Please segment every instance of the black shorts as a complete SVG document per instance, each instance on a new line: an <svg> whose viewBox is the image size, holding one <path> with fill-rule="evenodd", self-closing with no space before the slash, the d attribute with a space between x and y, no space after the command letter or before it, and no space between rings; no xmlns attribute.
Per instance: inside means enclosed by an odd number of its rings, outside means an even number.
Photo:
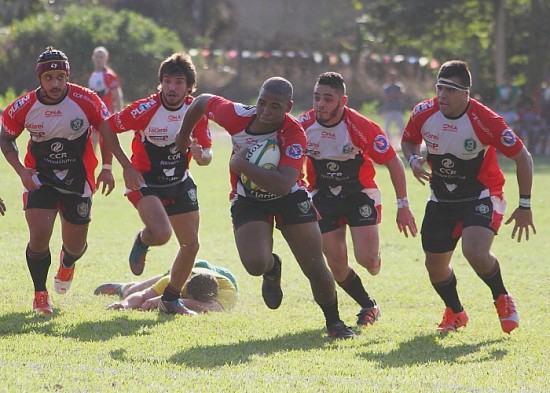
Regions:
<svg viewBox="0 0 550 393"><path fill-rule="evenodd" d="M168 216L176 215L200 210L197 197L197 187L192 178L188 177L184 181L168 187L143 187L139 190L129 192L126 196L135 207L137 208L138 201L145 196L154 195L160 199Z"/></svg>
<svg viewBox="0 0 550 393"><path fill-rule="evenodd" d="M39 189L25 192L23 197L24 201L24 210L33 208L42 209L57 209L65 220L70 223L77 225L87 225L91 220L92 197L83 197L79 195L62 193L56 189L50 186L42 185Z"/></svg>
<svg viewBox="0 0 550 393"><path fill-rule="evenodd" d="M464 228L472 226L484 227L490 229L496 234L502 222L506 203L504 199L499 197L494 196L477 200L465 202L439 202L429 201L427 204L421 230L421 234L423 249L428 252L435 253L442 253L452 251L455 249Z"/></svg>
<svg viewBox="0 0 550 393"><path fill-rule="evenodd" d="M361 192L345 198L334 198L316 195L313 198L313 202L320 214L321 218L319 225L322 233L326 233L337 229L347 224L351 227L371 226L379 224L381 220L381 204L376 205L375 201L365 193Z"/></svg>
<svg viewBox="0 0 550 393"><path fill-rule="evenodd" d="M234 230L249 222L258 221L264 221L272 224L274 218L277 228L287 225L299 224L318 221L319 215L312 203L308 193L304 190L299 190L291 194L274 200L266 201L259 201L239 195L233 202L231 208L231 213Z"/></svg>

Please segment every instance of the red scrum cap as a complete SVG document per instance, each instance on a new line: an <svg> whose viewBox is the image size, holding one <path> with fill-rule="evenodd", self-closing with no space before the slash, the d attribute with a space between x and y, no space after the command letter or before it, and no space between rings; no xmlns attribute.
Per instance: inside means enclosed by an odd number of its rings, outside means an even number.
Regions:
<svg viewBox="0 0 550 393"><path fill-rule="evenodd" d="M66 55L62 51L54 49L54 48L50 46L37 58L36 72L39 79L40 79L43 73L50 71L65 71L68 77L70 74L70 67L68 59Z"/></svg>

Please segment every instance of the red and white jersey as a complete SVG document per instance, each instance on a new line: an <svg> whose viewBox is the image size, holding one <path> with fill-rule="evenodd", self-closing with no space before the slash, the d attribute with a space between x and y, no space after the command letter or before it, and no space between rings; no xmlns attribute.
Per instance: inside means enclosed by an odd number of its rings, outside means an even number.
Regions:
<svg viewBox="0 0 550 393"><path fill-rule="evenodd" d="M249 149L261 142L269 139L277 141L281 152L279 167L288 166L298 169L301 174L297 182L292 188L290 194L301 188L305 188L301 180L303 172L304 154L306 143L305 132L298 122L291 115L287 114L281 128L268 134L251 134L247 132L247 127L256 116L256 107L233 102L218 96L214 96L207 101L206 114L209 119L214 121L222 127L231 135L233 150L232 155L244 149ZM265 191L251 191L245 188L237 175L231 171L231 180L232 190L230 196L231 200L237 195L244 196L265 201L281 197Z"/></svg>
<svg viewBox="0 0 550 393"><path fill-rule="evenodd" d="M316 121L314 110L309 110L298 118L304 128L307 136L307 179L310 192L333 197L345 197L360 192L364 192L368 189L378 189L375 179L375 169L373 163L384 164L397 155L383 130L375 123L351 108L344 107L344 113L340 122L330 127L325 126Z"/></svg>
<svg viewBox="0 0 550 393"><path fill-rule="evenodd" d="M142 173L147 186L160 187L169 186L184 180L190 175L188 170L191 154L189 149L185 152L180 152L175 143L175 139L183 121L183 116L194 99L191 95L186 97L182 106L176 110L167 109L161 102L161 94L160 92L134 102L122 110L109 117L108 122L112 130L116 133L120 133L133 130L135 134L132 143L132 164ZM212 144L207 118L203 117L193 130L193 136L203 148L210 148Z"/></svg>
<svg viewBox="0 0 550 393"><path fill-rule="evenodd" d="M523 143L500 116L474 99L470 99L469 105L465 113L457 119L446 118L440 111L437 97L420 103L414 108L403 135L402 141L420 144L424 141L427 147L427 161L432 171L432 175L430 183L432 191L431 199L435 201L462 201L479 199L494 195L501 195L504 183L504 177L497 160L496 150L501 151L506 157L511 157L519 153L523 147Z"/></svg>
<svg viewBox="0 0 550 393"><path fill-rule="evenodd" d="M95 189L94 171L97 165L97 161L90 138L90 126L97 127L108 115L107 109L102 101L92 90L68 82L67 94L63 100L56 104L43 104L38 97L38 89L20 97L8 106L2 114L4 130L9 134L18 137L25 129L30 133L30 137L24 162L25 167L36 169L40 183L52 186L62 191L85 196L91 196Z"/></svg>
<svg viewBox="0 0 550 393"><path fill-rule="evenodd" d="M95 71L90 75L88 83L88 87L96 92L100 98L104 101L107 107L111 114L113 113L114 109L113 95L113 91L121 87L120 81L116 73L110 68L106 68L100 71Z"/></svg>

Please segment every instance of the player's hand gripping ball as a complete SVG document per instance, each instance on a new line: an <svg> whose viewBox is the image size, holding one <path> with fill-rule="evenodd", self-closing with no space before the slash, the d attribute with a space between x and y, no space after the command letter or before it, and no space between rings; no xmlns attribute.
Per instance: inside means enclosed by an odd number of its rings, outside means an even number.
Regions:
<svg viewBox="0 0 550 393"><path fill-rule="evenodd" d="M276 170L278 166L280 158L280 150L276 141L269 139L259 143L251 148L247 154L246 157L249 162L255 165L260 166L266 169ZM250 190L256 191L260 190L260 187L250 180L243 174L241 174L241 181L244 186L245 187Z"/></svg>

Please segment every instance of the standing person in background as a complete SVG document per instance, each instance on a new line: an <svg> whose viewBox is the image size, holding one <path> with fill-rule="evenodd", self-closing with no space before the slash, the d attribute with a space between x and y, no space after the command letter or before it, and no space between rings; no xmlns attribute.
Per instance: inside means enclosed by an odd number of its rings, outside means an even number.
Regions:
<svg viewBox="0 0 550 393"><path fill-rule="evenodd" d="M398 148L402 131L403 131L405 125L404 120L405 98L405 87L401 82L397 80L397 73L394 69L389 72L389 81L383 85L383 95L382 99L381 112L384 119L384 130L387 136L389 137L393 147ZM392 133L391 128L394 123L398 131L396 133Z"/></svg>
<svg viewBox="0 0 550 393"><path fill-rule="evenodd" d="M123 168L123 174L127 190L126 196L137 210L145 227L137 234L129 258L130 270L136 275L141 275L144 269L146 256L150 246L158 246L167 243L174 231L180 247L173 263L169 283L163 293L159 308L161 312L172 314L191 314L179 297L182 288L189 276L199 249L199 208L196 186L189 171L189 163L192 157L199 165L207 165L212 161L211 140L207 119L203 117L193 131L194 139L190 149L179 150L175 143L176 135L180 128L185 113L194 99L192 95L196 85L196 69L189 54L175 53L162 62L158 71L159 91L151 96L135 101L103 122L99 129L102 136ZM131 160L127 157L120 145L117 134L131 130L134 132Z"/></svg>
<svg viewBox="0 0 550 393"><path fill-rule="evenodd" d="M59 268L54 280L56 293L63 294L68 291L73 279L76 261L82 257L87 248L88 225L91 220L92 196L99 184L103 183L102 192L108 195L114 187L114 180L111 171L112 155L102 147L103 168L95 182L94 171L98 163L91 142L91 127L98 127L108 115L105 105L94 92L69 82L70 68L67 55L49 46L37 59L36 71L40 84L39 88L20 97L9 105L3 113L3 125L0 135L0 147L8 162L19 176L24 187L23 201L30 237L26 250L27 265L34 285L35 294L32 311L48 314L53 312L46 285L48 272L51 264L50 243L56 217L60 213L61 219L62 243ZM23 165L20 161L16 140L26 128L31 136Z"/></svg>
<svg viewBox="0 0 550 393"><path fill-rule="evenodd" d="M496 91L495 103L494 104L495 112L499 114L507 124L512 124L518 120L517 107L520 100L522 92L520 87L513 85L513 78L509 75L505 75L503 82L497 86Z"/></svg>
<svg viewBox="0 0 550 393"><path fill-rule="evenodd" d="M504 216L506 204L503 193L504 177L497 160L497 150L515 162L519 194L519 204L505 224L514 223L512 238L518 234L518 243L524 235L529 240L529 227L535 234L530 202L533 177L533 159L522 142L501 117L469 96L471 85L471 75L466 62L454 59L443 64L438 73L436 85L437 97L420 103L414 108L402 138L402 148L416 179L422 184L429 180L432 195L427 204L421 232L422 244L425 254L425 264L433 287L445 303L446 309L437 330L443 335L466 325L469 320L457 293L457 280L451 264L451 258L458 242L462 237L462 253L477 274L491 290L494 303L503 332L509 333L519 326L519 316L513 299L504 286L499 262L490 249ZM427 147L427 157L421 157L421 145L424 140ZM430 172L423 168L426 162L429 166Z"/></svg>
<svg viewBox="0 0 550 393"><path fill-rule="evenodd" d="M6 211L6 207L4 202L2 198L0 198L0 213L3 217L4 216Z"/></svg>
<svg viewBox="0 0 550 393"><path fill-rule="evenodd" d="M317 223L318 215L301 180L305 156L306 136L301 126L289 113L292 107L293 88L290 82L283 78L273 76L262 84L255 107L236 103L219 96L204 94L198 96L186 113L176 141L181 150L189 144L189 137L193 128L205 114L221 126L232 136L233 152L230 162L232 191L231 196L231 211L235 240L241 261L248 273L254 276L263 275L262 294L265 304L271 309L278 309L283 297L281 286L281 260L273 251L273 224L280 230L302 270L308 279L316 302L323 311L329 336L339 339L355 337L355 333L340 320L334 278L323 259L321 234ZM277 141L281 155L278 167L273 170L254 165L243 156L255 145L266 140ZM257 185L261 190L248 190L239 178L242 174Z"/></svg>
<svg viewBox="0 0 550 393"><path fill-rule="evenodd" d="M358 327L365 327L376 322L381 312L375 300L366 291L359 276L348 263L346 239L346 224L350 229L355 257L358 263L375 276L380 271L381 261L378 225L381 221L381 193L374 179L375 173L373 162L387 166L397 198L397 215L396 220L399 231L407 237L409 232L416 237L417 227L407 199L406 180L403 164L380 127L356 111L346 106L348 100L344 79L339 73L327 72L318 76L313 93L313 107L298 119L306 131L307 141L307 177L314 204L321 214L319 224L323 239L323 250L329 266L338 285L352 297L361 307L357 321Z"/></svg>
<svg viewBox="0 0 550 393"><path fill-rule="evenodd" d="M88 83L88 87L96 92L106 105L111 115L112 114L123 109L124 101L121 84L118 76L114 70L109 65L109 51L103 46L99 46L94 49L91 57L94 69L89 78ZM92 136L94 147L98 145L98 135L96 129Z"/></svg>

